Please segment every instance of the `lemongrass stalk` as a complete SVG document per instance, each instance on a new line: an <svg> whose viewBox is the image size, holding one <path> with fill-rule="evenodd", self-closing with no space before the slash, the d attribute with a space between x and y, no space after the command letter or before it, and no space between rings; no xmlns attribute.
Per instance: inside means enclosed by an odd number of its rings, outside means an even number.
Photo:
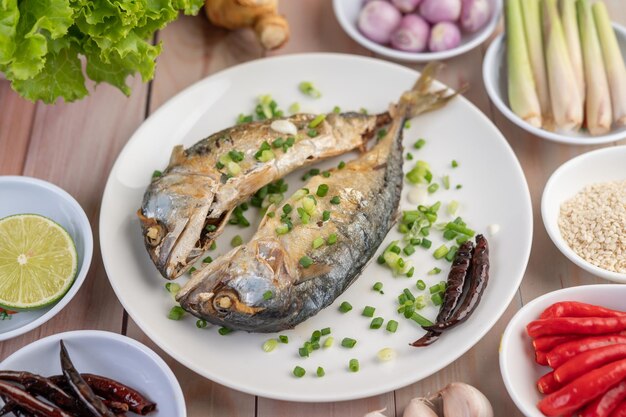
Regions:
<svg viewBox="0 0 626 417"><path fill-rule="evenodd" d="M521 0L521 5L526 41L536 89L541 110L543 126L544 128L552 130L553 124L547 75L546 71L543 44L542 26L540 0Z"/></svg>
<svg viewBox="0 0 626 417"><path fill-rule="evenodd" d="M626 67L606 7L601 1L593 5L592 9L601 47L612 100L613 120L619 126L626 126Z"/></svg>
<svg viewBox="0 0 626 417"><path fill-rule="evenodd" d="M586 93L584 68L579 29L576 6L576 0L561 0L561 17L565 36L571 61L582 101L584 101Z"/></svg>
<svg viewBox="0 0 626 417"><path fill-rule="evenodd" d="M584 60L584 70L587 88L586 95L586 107L585 116L587 128L592 135L601 135L610 131L612 120L611 97L609 90L609 86L604 66L601 48L590 5L587 0L577 0L576 4L578 13L578 18L580 30L582 51Z"/></svg>
<svg viewBox="0 0 626 417"><path fill-rule="evenodd" d="M546 64L553 115L557 129L565 131L579 129L583 120L583 106L569 54L557 6L557 0L543 0L544 37Z"/></svg>
<svg viewBox="0 0 626 417"><path fill-rule="evenodd" d="M508 87L509 103L512 111L528 123L536 127L542 126L541 108L537 94L525 36L520 0L506 0L506 28L508 79Z"/></svg>

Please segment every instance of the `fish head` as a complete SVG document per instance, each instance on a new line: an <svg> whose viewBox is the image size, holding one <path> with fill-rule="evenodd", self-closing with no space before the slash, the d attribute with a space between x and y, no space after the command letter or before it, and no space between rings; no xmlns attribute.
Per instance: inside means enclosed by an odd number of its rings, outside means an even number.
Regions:
<svg viewBox="0 0 626 417"><path fill-rule="evenodd" d="M205 229L205 223L210 206L214 198L214 181L205 176L171 172L153 181L144 195L142 206L138 213L140 220L146 248L153 262L164 277L171 279L178 277L188 269L197 258L203 254L204 250L202 241L206 234Z"/></svg>
<svg viewBox="0 0 626 417"><path fill-rule="evenodd" d="M282 313L291 305L291 290L296 274L289 266L292 262L278 239L268 238L254 241L236 248L199 271L195 272L192 278L177 295L177 299L183 308L215 324L229 325L249 331L272 331L267 328L270 317L282 318Z"/></svg>

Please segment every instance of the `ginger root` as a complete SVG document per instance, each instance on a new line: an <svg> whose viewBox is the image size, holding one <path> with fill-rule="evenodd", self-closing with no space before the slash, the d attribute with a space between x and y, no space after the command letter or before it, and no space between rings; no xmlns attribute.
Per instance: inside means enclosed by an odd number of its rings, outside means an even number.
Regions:
<svg viewBox="0 0 626 417"><path fill-rule="evenodd" d="M214 25L228 29L253 28L260 42L264 48L269 50L281 47L289 39L289 28L287 20L282 16L278 14L277 8L278 0L206 0L205 5L205 11L208 18Z"/></svg>

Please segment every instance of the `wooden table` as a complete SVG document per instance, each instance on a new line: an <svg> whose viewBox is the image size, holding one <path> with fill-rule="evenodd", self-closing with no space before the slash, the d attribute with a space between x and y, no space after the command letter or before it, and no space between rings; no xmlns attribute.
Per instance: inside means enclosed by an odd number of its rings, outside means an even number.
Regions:
<svg viewBox="0 0 626 417"><path fill-rule="evenodd" d="M566 287L604 282L583 271L567 260L550 241L542 224L539 207L542 190L549 175L566 160L595 148L560 145L536 138L508 122L490 103L482 84L481 67L486 45L450 61L440 79L454 87L468 81L472 87L466 96L493 120L513 147L522 165L529 184L535 213L533 246L525 278L515 298L503 316L483 340L458 360L431 377L400 390L358 401L322 404L311 404L282 402L244 394L209 381L178 364L155 346L122 309L109 284L103 267L98 244L98 221L101 198L108 173L122 147L145 118L177 92L198 80L225 68L266 55L257 45L252 34L247 31L230 33L213 27L202 17L182 17L157 34L157 40L163 42L164 52L159 58L155 79L146 85L134 78L130 99L108 85L100 85L82 102L50 106L27 102L11 91L8 81L0 81L0 174L21 174L45 179L62 187L78 200L91 220L95 241L94 259L87 280L73 301L53 319L39 328L13 340L0 343L0 360L23 346L47 335L75 329L99 329L122 333L145 343L156 350L169 363L182 385L190 417L211 416L269 417L288 416L361 416L369 410L387 408L388 416L400 416L411 397L426 395L453 381L462 381L475 385L491 399L498 417L521 416L506 392L498 368L498 348L501 334L513 314L526 302L544 293ZM345 35L332 14L331 0L284 0L280 6L292 25L292 38L284 48L269 55L307 52L337 52L372 55ZM615 21L626 26L626 9L622 0L605 0Z"/></svg>

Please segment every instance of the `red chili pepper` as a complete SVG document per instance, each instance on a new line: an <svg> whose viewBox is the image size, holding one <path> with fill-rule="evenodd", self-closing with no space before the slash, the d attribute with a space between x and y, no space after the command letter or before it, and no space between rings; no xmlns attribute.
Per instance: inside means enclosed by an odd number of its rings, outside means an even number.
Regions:
<svg viewBox="0 0 626 417"><path fill-rule="evenodd" d="M535 320L527 325L527 332L530 337L535 338L545 335L577 335L575 334L588 335L619 332L626 329L626 315L619 317L595 317L573 318L566 317L543 319Z"/></svg>
<svg viewBox="0 0 626 417"><path fill-rule="evenodd" d="M622 402L626 397L626 381L622 381L621 383L608 391L602 396L591 402L580 414L581 417L608 417Z"/></svg>
<svg viewBox="0 0 626 417"><path fill-rule="evenodd" d="M626 401L623 401L610 415L610 417L626 417Z"/></svg>
<svg viewBox="0 0 626 417"><path fill-rule="evenodd" d="M578 302L568 301L556 303L549 307L541 314L540 319L554 318L559 317L615 317L626 316L626 312L619 311L606 308L599 306Z"/></svg>
<svg viewBox="0 0 626 417"><path fill-rule="evenodd" d="M3 308L0 308L0 313L5 313L11 315L17 314L17 311L8 310Z"/></svg>
<svg viewBox="0 0 626 417"><path fill-rule="evenodd" d="M603 335L599 336L589 337L564 343L551 350L546 356L548 364L553 368L557 369L570 359L582 353L605 346L617 344L626 344L626 336L618 335Z"/></svg>
<svg viewBox="0 0 626 417"><path fill-rule="evenodd" d="M547 352L541 351L536 351L535 354L535 360L537 364L545 366L548 366L549 364L547 360Z"/></svg>
<svg viewBox="0 0 626 417"><path fill-rule="evenodd" d="M559 382L555 380L553 372L549 372L541 377L537 382L537 387L540 393L545 394L550 394L558 390L563 386Z"/></svg>
<svg viewBox="0 0 626 417"><path fill-rule="evenodd" d="M626 378L626 359L624 359L598 368L575 380L570 383L556 392L549 395L539 402L538 407L546 416L552 417L575 411L604 393L619 383Z"/></svg>
<svg viewBox="0 0 626 417"><path fill-rule="evenodd" d="M533 340L533 346L536 351L543 351L547 352L559 345L573 340L577 340L582 337L576 336L543 336Z"/></svg>
<svg viewBox="0 0 626 417"><path fill-rule="evenodd" d="M615 344L602 347L585 352L578 355L569 360L554 371L554 378L563 385L590 371L611 362L626 358L626 344Z"/></svg>

